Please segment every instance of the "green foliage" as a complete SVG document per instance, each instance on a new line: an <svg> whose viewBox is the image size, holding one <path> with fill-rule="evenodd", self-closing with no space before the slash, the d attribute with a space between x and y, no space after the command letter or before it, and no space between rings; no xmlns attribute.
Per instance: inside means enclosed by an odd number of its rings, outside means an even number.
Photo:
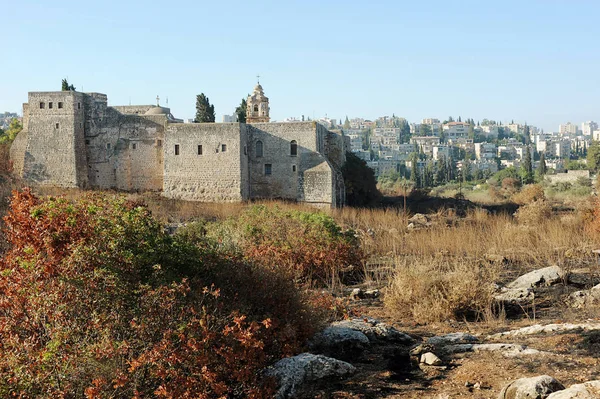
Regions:
<svg viewBox="0 0 600 399"><path fill-rule="evenodd" d="M246 123L247 103L246 99L244 98L243 98L240 104L236 109L235 112L237 116L237 119L239 123Z"/></svg>
<svg viewBox="0 0 600 399"><path fill-rule="evenodd" d="M587 165L590 170L594 171L598 171L600 164L600 142L594 140L587 151Z"/></svg>
<svg viewBox="0 0 600 399"><path fill-rule="evenodd" d="M68 83L67 79L65 78L66 79L62 79L62 91L75 91L76 89L73 85Z"/></svg>
<svg viewBox="0 0 600 399"><path fill-rule="evenodd" d="M420 125L419 134L422 136L427 136L431 135L432 131L432 129L430 125L426 124L422 124Z"/></svg>
<svg viewBox="0 0 600 399"><path fill-rule="evenodd" d="M496 185L500 185L503 180L507 178L517 179L521 179L519 173L515 167L511 166L501 170L497 172L493 175L491 179Z"/></svg>
<svg viewBox="0 0 600 399"><path fill-rule="evenodd" d="M10 123L8 128L5 132L0 129L0 144L8 144L12 143L18 134L23 128L22 124L17 119L13 119Z"/></svg>
<svg viewBox="0 0 600 399"><path fill-rule="evenodd" d="M367 166L366 162L350 152L346 152L346 161L342 169L342 174L344 178L346 193L346 203L351 206L371 206L377 204L381 198L381 194L377 188L377 183L372 169Z"/></svg>
<svg viewBox="0 0 600 399"><path fill-rule="evenodd" d="M271 270L247 263L234 253L220 252L191 238L203 234L200 229L189 235L169 236L144 206L119 196L90 195L73 203L62 198L37 198L29 191L14 194L6 221L6 236L12 247L0 261L0 294L1 300L0 335L0 397L72 398L191 397L216 398L273 398L270 382L262 377L264 367L280 358L297 352L302 344L314 331L315 314L289 280ZM326 221L321 221L327 232L336 230Z"/></svg>
<svg viewBox="0 0 600 399"><path fill-rule="evenodd" d="M215 114L214 105L211 105L208 97L202 93L199 95L197 95L196 104L196 110L195 123L215 123Z"/></svg>
<svg viewBox="0 0 600 399"><path fill-rule="evenodd" d="M520 173L523 184L530 184L534 182L533 175L533 170L531 154L529 146L525 147L525 152L523 156Z"/></svg>
<svg viewBox="0 0 600 399"><path fill-rule="evenodd" d="M541 180L546 175L547 171L547 166L545 160L545 154L543 151L540 155L539 165L537 171L538 176Z"/></svg>

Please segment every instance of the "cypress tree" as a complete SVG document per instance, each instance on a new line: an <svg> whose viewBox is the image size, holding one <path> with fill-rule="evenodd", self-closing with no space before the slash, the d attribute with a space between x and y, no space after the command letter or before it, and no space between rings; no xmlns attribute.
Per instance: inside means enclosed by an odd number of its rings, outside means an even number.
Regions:
<svg viewBox="0 0 600 399"><path fill-rule="evenodd" d="M196 112L195 123L215 123L215 116L214 105L211 105L208 97L202 93L199 95L197 95L196 108Z"/></svg>

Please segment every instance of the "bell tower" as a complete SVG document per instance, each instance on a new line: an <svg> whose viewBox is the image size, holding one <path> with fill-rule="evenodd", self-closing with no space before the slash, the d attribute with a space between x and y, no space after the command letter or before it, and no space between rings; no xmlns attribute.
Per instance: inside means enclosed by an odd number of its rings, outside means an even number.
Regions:
<svg viewBox="0 0 600 399"><path fill-rule="evenodd" d="M248 96L247 102L246 121L248 123L268 123L270 120L269 112L270 110L269 104L269 100L264 94L263 88L260 84L259 80L257 80L257 84L254 89L252 95ZM259 75L257 78L259 79Z"/></svg>

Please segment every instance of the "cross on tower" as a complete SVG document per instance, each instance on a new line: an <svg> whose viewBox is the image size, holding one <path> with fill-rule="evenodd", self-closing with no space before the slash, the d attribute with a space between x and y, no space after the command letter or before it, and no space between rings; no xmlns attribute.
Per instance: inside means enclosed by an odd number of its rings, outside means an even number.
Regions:
<svg viewBox="0 0 600 399"><path fill-rule="evenodd" d="M158 94L156 98L157 102L157 106L159 106L159 98Z"/></svg>
<svg viewBox="0 0 600 399"><path fill-rule="evenodd" d="M260 83L259 78L260 80L260 75L257 75L257 83L259 84Z"/></svg>

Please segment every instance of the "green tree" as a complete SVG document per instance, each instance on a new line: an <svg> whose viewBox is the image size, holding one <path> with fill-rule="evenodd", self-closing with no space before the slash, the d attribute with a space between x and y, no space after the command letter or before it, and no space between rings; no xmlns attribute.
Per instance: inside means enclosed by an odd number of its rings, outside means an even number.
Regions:
<svg viewBox="0 0 600 399"><path fill-rule="evenodd" d="M0 144L12 143L16 137L19 132L24 128L17 118L12 119L7 130L5 131L0 130L1 134L0 135Z"/></svg>
<svg viewBox="0 0 600 399"><path fill-rule="evenodd" d="M196 112L195 123L215 123L215 116L214 105L211 105L208 97L202 93L199 95L197 95L196 108Z"/></svg>
<svg viewBox="0 0 600 399"><path fill-rule="evenodd" d="M537 171L538 176L542 179L544 179L543 178L547 172L547 166L545 160L545 153L543 152L541 152L540 156L539 165Z"/></svg>
<svg viewBox="0 0 600 399"><path fill-rule="evenodd" d="M471 180L472 179L471 168L471 164L469 161L465 161L463 164L462 173L463 181L466 182Z"/></svg>
<svg viewBox="0 0 600 399"><path fill-rule="evenodd" d="M419 176L418 165L419 157L417 153L413 153L411 157L411 165L410 180L415 183L415 187L420 187L421 180Z"/></svg>
<svg viewBox="0 0 600 399"><path fill-rule="evenodd" d="M407 143L410 141L411 135L410 130L410 126L407 120L405 119L401 119L399 124L400 126L400 143Z"/></svg>
<svg viewBox="0 0 600 399"><path fill-rule="evenodd" d="M522 161L521 170L521 178L523 184L529 184L533 183L533 170L531 154L529 146L526 146Z"/></svg>
<svg viewBox="0 0 600 399"><path fill-rule="evenodd" d="M237 116L237 119L239 123L246 123L247 102L245 98L243 98L240 104L236 109L235 112Z"/></svg>
<svg viewBox="0 0 600 399"><path fill-rule="evenodd" d="M343 129L350 129L351 126L347 115L343 124Z"/></svg>
<svg viewBox="0 0 600 399"><path fill-rule="evenodd" d="M587 165L590 170L597 171L600 166L600 142L594 140L587 150Z"/></svg>
<svg viewBox="0 0 600 399"><path fill-rule="evenodd" d="M352 206L372 206L377 204L381 198L381 194L377 188L377 182L375 178L373 170L367 166L366 162L352 153L346 152L346 161L342 169L342 173L344 180L346 191L346 204Z"/></svg>
<svg viewBox="0 0 600 399"><path fill-rule="evenodd" d="M432 129L430 125L426 124L422 124L420 125L419 134L422 136L427 136L431 135L432 131Z"/></svg>
<svg viewBox="0 0 600 399"><path fill-rule="evenodd" d="M73 85L68 83L67 79L65 78L66 79L62 79L62 91L75 91L76 89Z"/></svg>
<svg viewBox="0 0 600 399"><path fill-rule="evenodd" d="M446 162L445 157L441 156L436 162L436 170L435 181L438 186L447 182L447 166Z"/></svg>

